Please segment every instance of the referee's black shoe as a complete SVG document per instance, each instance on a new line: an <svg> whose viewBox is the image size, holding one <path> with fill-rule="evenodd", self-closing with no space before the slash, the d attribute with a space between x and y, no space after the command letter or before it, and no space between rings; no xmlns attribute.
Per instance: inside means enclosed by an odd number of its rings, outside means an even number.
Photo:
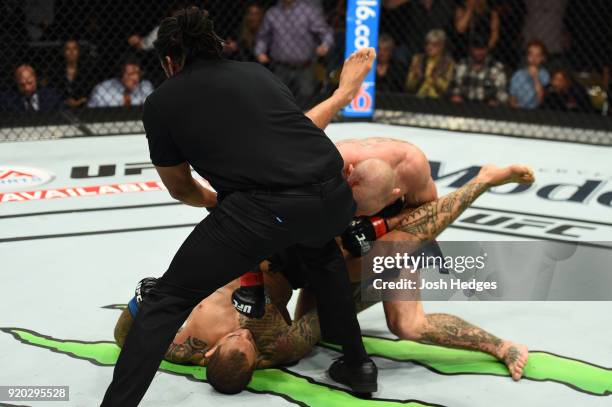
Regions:
<svg viewBox="0 0 612 407"><path fill-rule="evenodd" d="M335 381L351 388L356 393L373 393L377 391L377 376L378 372L375 363L370 359L364 362L355 364L346 362L343 357L341 357L334 361L329 370L330 377Z"/></svg>

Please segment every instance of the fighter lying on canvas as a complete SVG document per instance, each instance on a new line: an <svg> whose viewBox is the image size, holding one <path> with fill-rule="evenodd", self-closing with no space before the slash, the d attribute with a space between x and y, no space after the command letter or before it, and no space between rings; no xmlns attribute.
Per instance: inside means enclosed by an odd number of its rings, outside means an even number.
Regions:
<svg viewBox="0 0 612 407"><path fill-rule="evenodd" d="M292 287L285 275L292 275L292 270L274 271L274 264L265 261L261 266L265 273L265 284L271 300L263 319L249 319L238 313L230 303L231 294L239 282L234 281L218 290L199 304L193 311L167 351L165 357L172 362L208 365L207 378L213 385L245 387L254 368L265 368L294 362L307 355L320 338L317 312L303 301L298 304L299 314L295 321L291 322L286 306L291 296ZM425 314L420 301L395 301L383 303L389 329L401 338L438 345L458 347L487 352L506 364L513 378L519 380L528 356L527 347L497 337L452 315L444 314ZM386 219L391 230L379 240L423 242L433 239L453 221L481 194L493 186L514 182L525 183L533 182L533 175L528 168L516 165L504 168L485 166L473 180L456 191L414 209L404 207L399 214ZM138 305L133 299L130 307L122 312L115 328L115 338L120 347L128 332ZM345 259L353 280L359 276L360 259L345 252ZM149 280L141 287L140 294L146 296L146 291L154 284L154 280ZM357 300L357 306L360 311L368 305ZM247 363L235 363L246 359ZM237 381L235 377L244 377Z"/></svg>

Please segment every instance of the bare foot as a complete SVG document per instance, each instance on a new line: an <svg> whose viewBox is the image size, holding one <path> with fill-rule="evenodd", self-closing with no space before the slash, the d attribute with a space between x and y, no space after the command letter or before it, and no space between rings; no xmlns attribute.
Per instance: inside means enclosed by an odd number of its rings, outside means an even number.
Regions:
<svg viewBox="0 0 612 407"><path fill-rule="evenodd" d="M532 170L528 166L516 164L501 168L494 165L487 165L483 166L475 179L476 182L483 182L495 186L511 183L529 184L534 182L535 178Z"/></svg>
<svg viewBox="0 0 612 407"><path fill-rule="evenodd" d="M374 48L362 48L353 53L345 60L340 77L338 91L347 99L347 103L356 97L367 74L372 68L376 55Z"/></svg>
<svg viewBox="0 0 612 407"><path fill-rule="evenodd" d="M499 352L499 359L505 363L513 380L517 381L520 380L523 374L523 370L527 362L529 355L527 346L514 343L510 341L504 341Z"/></svg>

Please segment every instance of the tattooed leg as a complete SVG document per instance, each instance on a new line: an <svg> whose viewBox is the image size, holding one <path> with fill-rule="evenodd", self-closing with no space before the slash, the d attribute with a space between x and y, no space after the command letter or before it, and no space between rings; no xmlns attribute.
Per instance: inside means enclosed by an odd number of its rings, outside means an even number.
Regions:
<svg viewBox="0 0 612 407"><path fill-rule="evenodd" d="M515 165L502 168L490 165L483 167L477 176L467 184L453 192L446 195L434 201L425 204L415 209L407 208L398 215L387 220L387 224L391 230L401 231L405 233L404 240L419 241L427 241L435 238L483 193L491 187L511 183L531 183L535 180L532 172L527 166Z"/></svg>
<svg viewBox="0 0 612 407"><path fill-rule="evenodd" d="M528 348L524 345L516 344L510 341L504 341L482 329L467 322L453 315L443 314L426 314L425 319L425 324L421 327L421 331L415 340L426 343L461 348L489 353L505 363L513 379L518 381L521 377L528 358Z"/></svg>

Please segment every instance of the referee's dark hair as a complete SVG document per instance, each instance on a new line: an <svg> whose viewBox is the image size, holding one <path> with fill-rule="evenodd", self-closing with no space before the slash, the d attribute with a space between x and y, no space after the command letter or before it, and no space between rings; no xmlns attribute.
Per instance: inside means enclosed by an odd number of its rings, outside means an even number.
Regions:
<svg viewBox="0 0 612 407"><path fill-rule="evenodd" d="M214 31L213 22L209 17L209 13L205 10L192 6L177 11L171 16L164 19L161 24L158 31L158 39L153 43L161 61L168 55L174 62L186 65L196 58L211 59L217 59L221 58L224 42Z"/></svg>

